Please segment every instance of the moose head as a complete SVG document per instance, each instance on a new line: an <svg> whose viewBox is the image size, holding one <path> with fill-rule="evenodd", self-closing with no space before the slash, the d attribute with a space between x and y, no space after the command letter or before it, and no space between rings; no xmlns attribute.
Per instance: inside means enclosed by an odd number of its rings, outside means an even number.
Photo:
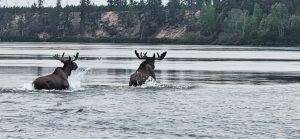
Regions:
<svg viewBox="0 0 300 139"><path fill-rule="evenodd" d="M71 71L74 70L76 70L78 67L76 63L73 61L76 61L78 59L79 55L79 53L77 52L73 59L69 56L70 57L66 60L64 57L64 52L60 58L58 54L57 54L52 57L55 59L61 61L64 65L62 68L69 77L71 75Z"/></svg>
<svg viewBox="0 0 300 139"><path fill-rule="evenodd" d="M168 52L163 52L162 54L156 53L156 54L154 53L152 57L148 57L147 54L147 52L143 53L144 52L138 53L136 49L135 52L135 53L138 59L140 59L144 60L140 65L136 72L131 75L130 79L129 86L140 86L145 83L145 82L149 77L150 76L156 80L156 77L154 72L155 66L155 60L163 60L165 57L167 53ZM156 56L157 54L157 58Z"/></svg>
<svg viewBox="0 0 300 139"><path fill-rule="evenodd" d="M76 61L78 59L79 55L78 51L76 54L73 59L69 56L68 60L64 58L64 52L60 58L58 54L55 54L53 58L60 61L65 65L62 67L57 67L53 73L49 75L40 77L35 80L34 80L33 84L35 89L48 89L46 90L56 89L58 90L65 89L69 88L68 76L70 76L72 71L77 69L78 67L76 63L73 61Z"/></svg>

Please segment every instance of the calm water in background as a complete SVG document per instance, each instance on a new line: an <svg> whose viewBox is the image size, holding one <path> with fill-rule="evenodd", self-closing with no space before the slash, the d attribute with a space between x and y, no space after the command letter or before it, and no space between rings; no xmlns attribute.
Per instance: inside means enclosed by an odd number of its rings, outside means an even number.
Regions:
<svg viewBox="0 0 300 139"><path fill-rule="evenodd" d="M300 138L300 48L219 46L150 45L124 44L90 44L56 43L0 43L0 138L51 138L55 139L72 138L166 138L288 138ZM63 65L51 57L56 53L61 54L66 51L66 55L73 55L78 51L81 57L77 62L80 68L72 74L69 80L72 89L63 91L39 91L32 89L31 82L39 76L52 73L55 67ZM149 81L145 86L134 88L128 86L129 77L138 67L141 61L137 59L134 53L135 49L142 51L147 51L149 55L155 52L169 51L165 59L156 63L156 71L157 81Z"/></svg>

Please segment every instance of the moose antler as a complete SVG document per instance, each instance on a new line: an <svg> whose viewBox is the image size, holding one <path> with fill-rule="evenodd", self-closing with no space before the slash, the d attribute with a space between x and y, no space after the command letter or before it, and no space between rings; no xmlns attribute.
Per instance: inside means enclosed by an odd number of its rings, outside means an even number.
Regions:
<svg viewBox="0 0 300 139"><path fill-rule="evenodd" d="M65 54L64 52L60 58L58 54L55 54L53 57L53 58L62 62L63 63L67 61L66 59L65 61L64 54ZM79 55L78 51L75 56L74 54L74 58L72 61L72 59L69 55L69 59L68 60L72 62L73 62L77 60L79 56Z"/></svg>
<svg viewBox="0 0 300 139"><path fill-rule="evenodd" d="M147 56L147 52L143 53L142 52L139 54L136 49L135 52L136 56L140 59L144 59L149 58Z"/></svg>
<svg viewBox="0 0 300 139"><path fill-rule="evenodd" d="M160 60L164 59L167 53L167 51L163 52L160 56L158 52L157 51L157 55L158 57L154 59L159 60Z"/></svg>
<svg viewBox="0 0 300 139"><path fill-rule="evenodd" d="M53 58L62 62L63 62L67 61L64 59L64 52L60 58L58 54L55 54L53 57Z"/></svg>
<svg viewBox="0 0 300 139"><path fill-rule="evenodd" d="M77 60L79 56L79 53L77 51L76 55L75 55L73 60L72 61L72 62Z"/></svg>

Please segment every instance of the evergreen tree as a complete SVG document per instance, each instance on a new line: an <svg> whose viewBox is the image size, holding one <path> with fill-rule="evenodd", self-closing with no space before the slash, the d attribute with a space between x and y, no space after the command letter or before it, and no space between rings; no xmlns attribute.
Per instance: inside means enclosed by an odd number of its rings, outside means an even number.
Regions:
<svg viewBox="0 0 300 139"><path fill-rule="evenodd" d="M247 15L247 11L245 11L238 9L232 9L232 10L228 12L228 16L225 20L226 28L225 27L226 32L233 33L238 33L244 35L245 33L246 22L248 17Z"/></svg>
<svg viewBox="0 0 300 139"><path fill-rule="evenodd" d="M210 35L215 31L216 23L216 11L214 7L209 5L207 6L203 6L201 9L200 17L199 20L200 20L199 23L200 29L202 34L209 35Z"/></svg>
<svg viewBox="0 0 300 139"><path fill-rule="evenodd" d="M290 25L290 35L293 36L299 36L300 32L300 15L291 15L289 19ZM298 41L300 41L300 37L298 37Z"/></svg>
<svg viewBox="0 0 300 139"><path fill-rule="evenodd" d="M290 21L290 27L292 28L296 28L300 29L300 15L291 15L289 19Z"/></svg>
<svg viewBox="0 0 300 139"><path fill-rule="evenodd" d="M182 7L180 1L181 0L170 0L168 4L167 3L168 14L167 19L167 23L171 25L176 24L178 24L182 22L183 20L182 21L183 13Z"/></svg>
<svg viewBox="0 0 300 139"><path fill-rule="evenodd" d="M38 0L38 6L39 14L41 15L43 11L44 6L43 8L43 6L44 0Z"/></svg>
<svg viewBox="0 0 300 139"><path fill-rule="evenodd" d="M110 9L111 11L115 5L114 4L114 0L107 0L107 4L109 5L107 5Z"/></svg>
<svg viewBox="0 0 300 139"><path fill-rule="evenodd" d="M80 27L79 31L80 29L80 34L83 35L86 31L85 25L86 25L87 20L90 20L85 18L89 17L89 12L90 4L91 4L90 0L81 0L80 11L80 20L81 18L80 23Z"/></svg>
<svg viewBox="0 0 300 139"><path fill-rule="evenodd" d="M261 20L263 16L263 12L259 5L259 4L256 3L254 7L252 16L250 16L248 21L247 24L247 30L246 32L251 35L254 35L256 33L259 26Z"/></svg>
<svg viewBox="0 0 300 139"><path fill-rule="evenodd" d="M61 0L57 0L56 7L57 9L61 9L62 8L61 4Z"/></svg>
<svg viewBox="0 0 300 139"><path fill-rule="evenodd" d="M66 6L66 7L63 13L63 18L62 16L63 20L63 30L64 34L61 35L67 34L68 35L75 34L75 32L72 27L71 18L72 18L71 15L71 10L69 6Z"/></svg>
<svg viewBox="0 0 300 139"><path fill-rule="evenodd" d="M267 20L269 25L274 28L277 28L278 34L281 38L282 37L285 35L285 30L288 24L288 20L289 16L287 7L283 4L281 3L277 3L273 5L272 5L270 14L268 15Z"/></svg>

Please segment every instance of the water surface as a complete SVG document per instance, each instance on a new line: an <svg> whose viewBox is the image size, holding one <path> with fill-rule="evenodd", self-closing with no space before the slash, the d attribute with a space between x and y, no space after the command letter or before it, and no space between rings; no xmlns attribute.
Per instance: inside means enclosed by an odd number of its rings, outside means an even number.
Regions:
<svg viewBox="0 0 300 139"><path fill-rule="evenodd" d="M50 43L0 43L0 138L86 138L191 138L300 138L300 48L288 47L251 47L229 46L196 46L174 45L107 44ZM72 89L61 91L40 91L32 89L31 82L37 77L51 73L58 66L63 66L60 62L53 59L52 56L57 53L61 55L64 51L68 55L73 55L77 52L81 53L77 63L80 68L72 74L69 80ZM156 71L157 81L150 81L144 86L135 88L128 86L129 77L138 67L141 62L134 54L134 50L147 51L148 53L168 51L166 59L156 62Z"/></svg>

